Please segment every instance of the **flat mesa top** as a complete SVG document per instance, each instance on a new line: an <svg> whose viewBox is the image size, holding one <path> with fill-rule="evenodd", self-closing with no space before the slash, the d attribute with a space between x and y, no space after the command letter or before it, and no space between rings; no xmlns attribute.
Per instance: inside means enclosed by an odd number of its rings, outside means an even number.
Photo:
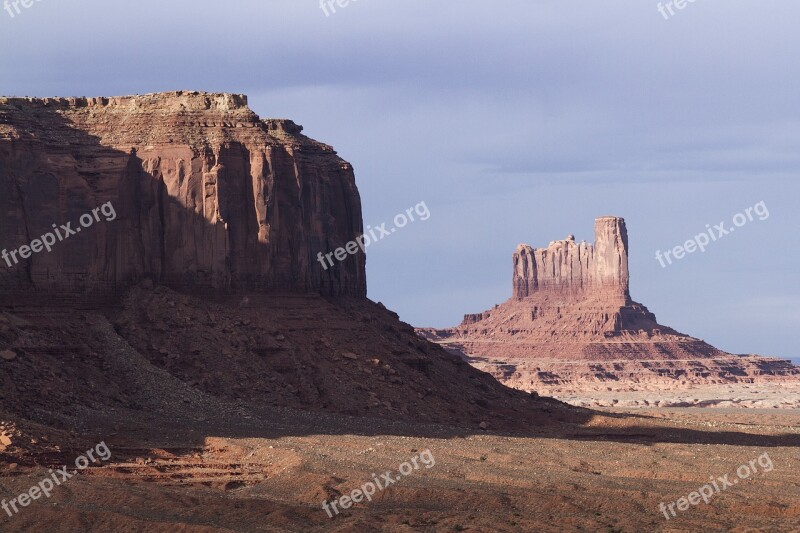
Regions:
<svg viewBox="0 0 800 533"><path fill-rule="evenodd" d="M151 93L140 95L133 95L109 97L47 97L43 98L33 97L0 97L0 104L20 104L38 107L72 108L89 107L114 107L145 108L149 107L187 109L208 109L229 110L248 109L248 98L245 94L204 92L194 91L173 91L171 92Z"/></svg>

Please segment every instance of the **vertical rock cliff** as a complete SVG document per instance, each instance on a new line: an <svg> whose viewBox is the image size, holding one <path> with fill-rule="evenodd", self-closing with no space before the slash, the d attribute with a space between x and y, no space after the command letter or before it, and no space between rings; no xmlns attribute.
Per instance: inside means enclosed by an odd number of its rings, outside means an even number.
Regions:
<svg viewBox="0 0 800 533"><path fill-rule="evenodd" d="M538 249L522 244L518 246L513 256L514 269L513 278L513 296L518 299L526 298L538 292L565 293L577 294L604 293L610 297L619 297L624 301L629 299L628 244L627 230L623 219L616 217L601 217L595 221L595 244L577 243L572 235L563 240L551 242L547 248Z"/></svg>
<svg viewBox="0 0 800 533"><path fill-rule="evenodd" d="M206 290L237 289L366 296L365 257L360 253L324 271L315 257L358 237L362 231L361 207L352 167L330 147L300 134L303 128L288 120L262 120L248 108L245 95L176 92L127 97L48 99L0 98L0 248L13 251L66 222L77 228L81 216L110 202L116 217L96 217L95 223L52 247L52 252L39 252L19 261L0 261L0 293L9 296L34 289L41 294L114 293L145 277L172 286Z"/></svg>

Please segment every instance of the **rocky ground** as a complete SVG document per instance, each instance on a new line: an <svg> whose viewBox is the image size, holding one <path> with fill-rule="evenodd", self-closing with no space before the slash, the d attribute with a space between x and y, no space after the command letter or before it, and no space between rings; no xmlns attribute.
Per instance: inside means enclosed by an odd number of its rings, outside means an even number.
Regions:
<svg viewBox="0 0 800 533"><path fill-rule="evenodd" d="M189 418L125 412L123 417L93 418L93 426L77 434L57 433L32 423L15 424L10 446L0 456L0 489L5 498L21 493L48 476L48 469L67 463L103 439L112 451L111 460L74 478L14 516L0 515L1 531L250 532L295 531L473 531L477 532L562 531L638 532L643 531L800 531L800 415L789 411L660 410L597 416L587 423L528 428L527 435L489 432L454 426L387 421L268 408L255 411L221 403L219 411L228 413L201 424ZM668 520L658 509L694 492L712 477L736 476L737 468L767 454L772 468L755 465L759 472ZM331 519L320 504L351 492L387 470L400 481ZM397 467L428 448L436 462L431 468L422 467L401 478ZM69 443L56 448L46 443L56 441Z"/></svg>
<svg viewBox="0 0 800 533"><path fill-rule="evenodd" d="M64 308L20 307L0 312L0 352L9 352L10 360L0 359L0 408L51 426L73 421L76 408L91 408L96 414L128 409L158 413L182 404L191 407L191 416L201 421L213 413L213 401L224 400L247 406L260 405L412 421L457 423L466 427L513 428L523 424L539 424L551 419L581 421L586 415L555 402L507 388L441 348L416 337L413 328L379 304L357 299L340 299L335 302L316 296L242 294L218 299L191 296L146 283L130 291L118 307L78 311Z"/></svg>

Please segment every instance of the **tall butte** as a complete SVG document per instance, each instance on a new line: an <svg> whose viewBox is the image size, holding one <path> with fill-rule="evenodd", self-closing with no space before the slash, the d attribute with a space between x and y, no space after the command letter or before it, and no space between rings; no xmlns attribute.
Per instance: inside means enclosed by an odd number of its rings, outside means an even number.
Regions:
<svg viewBox="0 0 800 533"><path fill-rule="evenodd" d="M628 237L624 219L606 215L595 220L595 244L577 243L572 235L550 243L546 249L520 244L513 254L513 296L506 302L482 313L466 315L460 326L445 330L419 329L420 334L467 358L473 365L489 372L501 381L513 387L549 393L564 385L595 385L599 383L665 385L738 382L779 379L800 374L800 370L785 360L728 354L702 341L661 325L647 308L631 299L629 286Z"/></svg>

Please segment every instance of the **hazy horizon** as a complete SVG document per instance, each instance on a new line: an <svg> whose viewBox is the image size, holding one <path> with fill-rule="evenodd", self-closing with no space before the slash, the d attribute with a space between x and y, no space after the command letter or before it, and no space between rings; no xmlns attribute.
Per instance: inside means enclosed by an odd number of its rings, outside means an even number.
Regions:
<svg viewBox="0 0 800 533"><path fill-rule="evenodd" d="M570 233L591 243L596 216L624 216L630 235L631 296L655 313L660 322L733 353L751 353L800 360L792 331L800 322L800 289L794 280L800 263L796 210L800 108L795 92L800 80L793 55L800 41L793 22L800 5L771 0L754 5L695 2L666 21L653 4L615 0L601 4L509 1L500 6L471 0L451 6L412 0L394 3L360 0L326 17L316 2L260 2L244 0L229 8L203 1L177 0L167 5L147 0L110 9L98 0L77 0L68 4L42 0L13 18L0 11L2 94L12 96L106 96L179 90L248 93L250 106L259 116L291 118L305 127L304 133L333 147L354 166L364 208L364 225L379 225L423 200L430 207L430 220L414 223L368 249L369 298L383 303L412 325L442 327L458 324L465 313L481 312L511 297L511 255L519 242L541 247ZM770 218L749 222L734 233L662 269L654 253L670 249L763 200Z"/></svg>

